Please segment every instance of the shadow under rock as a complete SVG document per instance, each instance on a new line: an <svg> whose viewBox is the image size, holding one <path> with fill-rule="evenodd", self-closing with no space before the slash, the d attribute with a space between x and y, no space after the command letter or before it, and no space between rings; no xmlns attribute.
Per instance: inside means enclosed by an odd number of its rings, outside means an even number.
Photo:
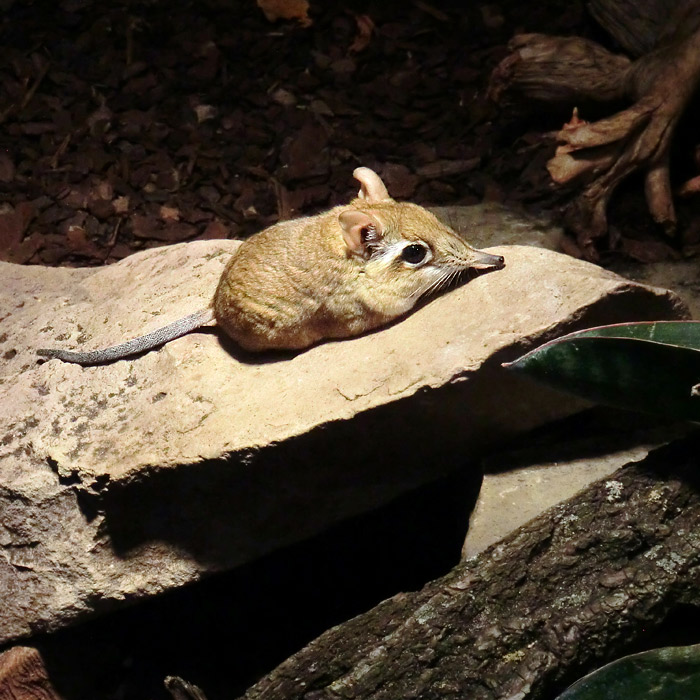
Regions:
<svg viewBox="0 0 700 700"><path fill-rule="evenodd" d="M306 541L282 549L236 569L77 626L34 640L44 656L54 685L66 700L112 699L129 700L166 700L163 677L175 674L201 687L209 700L221 700L239 696L260 677L324 631L368 609L398 592L416 589L457 565L471 510L482 480L477 469L464 466L459 472L407 493L377 510L347 520Z"/></svg>
<svg viewBox="0 0 700 700"><path fill-rule="evenodd" d="M84 495L81 504L86 514L103 512L105 533L119 556L128 557L138 546L151 542L169 543L200 563L204 572L228 569L246 563L275 549L308 538L342 520L381 506L408 491L464 468L465 454L477 459L479 448L493 440L499 425L485 427L464 416L465 382L419 393L410 399L376 408L344 421L337 421L285 442L225 459L151 470L128 483L107 484L99 498Z"/></svg>

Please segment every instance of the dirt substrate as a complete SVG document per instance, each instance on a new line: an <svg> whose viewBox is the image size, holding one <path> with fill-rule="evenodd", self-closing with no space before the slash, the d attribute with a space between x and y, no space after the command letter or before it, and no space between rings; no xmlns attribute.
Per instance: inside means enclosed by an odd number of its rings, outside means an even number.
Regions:
<svg viewBox="0 0 700 700"><path fill-rule="evenodd" d="M540 133L560 127L569 110L515 102L497 107L485 98L490 71L506 53L506 42L515 32L531 30L586 34L596 30L579 3L495 4L387 2L312 3L310 28L291 22L269 23L252 0L107 3L79 0L31 2L0 0L0 257L18 263L95 265L119 259L138 249L193 238L244 237L281 218L312 212L347 200L357 188L350 174L360 164L379 169L394 196L428 204L466 204L486 200L519 200L543 206L553 202L543 165L552 149L542 148Z"/></svg>

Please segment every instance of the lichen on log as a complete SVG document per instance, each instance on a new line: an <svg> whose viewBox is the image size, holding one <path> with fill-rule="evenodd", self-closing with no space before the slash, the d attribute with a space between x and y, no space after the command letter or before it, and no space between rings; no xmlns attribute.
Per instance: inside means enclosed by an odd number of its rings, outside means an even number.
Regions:
<svg viewBox="0 0 700 700"><path fill-rule="evenodd" d="M679 603L698 604L700 585L700 433L652 453L644 462L630 465L548 511L479 556L460 564L448 575L425 586L421 591L399 594L366 613L323 634L248 690L245 700L322 700L341 697L377 700L451 698L546 698L563 683L621 652L634 639L658 623Z"/></svg>

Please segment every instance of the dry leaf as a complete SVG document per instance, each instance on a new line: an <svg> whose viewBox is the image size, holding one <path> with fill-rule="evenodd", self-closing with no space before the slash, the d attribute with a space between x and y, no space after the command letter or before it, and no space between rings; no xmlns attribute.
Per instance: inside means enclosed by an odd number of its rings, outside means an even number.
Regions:
<svg viewBox="0 0 700 700"><path fill-rule="evenodd" d="M100 180L93 184L91 190L91 197L95 199L110 200L113 198L113 187L111 183L105 180Z"/></svg>
<svg viewBox="0 0 700 700"><path fill-rule="evenodd" d="M302 26L307 27L311 25L312 21L308 16L309 4L308 0L257 0L257 4L262 10L268 21L273 22L279 19L296 19Z"/></svg>
<svg viewBox="0 0 700 700"><path fill-rule="evenodd" d="M230 232L229 227L220 221L215 219L209 223L200 238L205 240L216 239L226 239Z"/></svg>
<svg viewBox="0 0 700 700"><path fill-rule="evenodd" d="M74 253L88 257L100 258L100 251L99 247L89 239L83 226L77 225L69 225L67 233L67 240L69 249Z"/></svg>
<svg viewBox="0 0 700 700"><path fill-rule="evenodd" d="M375 30L375 25L371 18L365 14L355 15L358 32L349 48L350 52L358 53L364 50L369 45L373 31Z"/></svg>
<svg viewBox="0 0 700 700"><path fill-rule="evenodd" d="M180 220L180 212L178 208L165 205L162 205L159 212L160 219L166 222L172 222Z"/></svg>
<svg viewBox="0 0 700 700"><path fill-rule="evenodd" d="M217 111L215 107L211 105L199 104L194 107L198 123L201 123L208 120L215 118L217 114Z"/></svg>
<svg viewBox="0 0 700 700"><path fill-rule="evenodd" d="M113 201L113 205L115 213L119 214L123 214L129 212L130 201L128 196L120 196Z"/></svg>
<svg viewBox="0 0 700 700"><path fill-rule="evenodd" d="M0 154L0 182L8 183L14 181L15 170L15 166L13 161L8 152L2 151Z"/></svg>
<svg viewBox="0 0 700 700"><path fill-rule="evenodd" d="M700 176L695 176L695 177L687 181L679 188L678 193L681 196L688 196L688 195L700 193Z"/></svg>

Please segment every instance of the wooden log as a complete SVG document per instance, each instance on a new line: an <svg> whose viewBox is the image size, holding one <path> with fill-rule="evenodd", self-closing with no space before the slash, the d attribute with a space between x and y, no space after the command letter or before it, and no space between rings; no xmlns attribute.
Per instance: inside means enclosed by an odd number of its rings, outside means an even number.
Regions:
<svg viewBox="0 0 700 700"><path fill-rule="evenodd" d="M427 585L423 590L395 596L370 611L323 634L248 690L245 700L326 700L349 697L355 700L393 700L397 698L489 700L499 698L546 698L568 681L620 653L630 643L663 620L680 603L700 603L700 433L652 453L644 462L630 465L592 486L566 503L554 507L478 557L457 566L450 574Z"/></svg>

